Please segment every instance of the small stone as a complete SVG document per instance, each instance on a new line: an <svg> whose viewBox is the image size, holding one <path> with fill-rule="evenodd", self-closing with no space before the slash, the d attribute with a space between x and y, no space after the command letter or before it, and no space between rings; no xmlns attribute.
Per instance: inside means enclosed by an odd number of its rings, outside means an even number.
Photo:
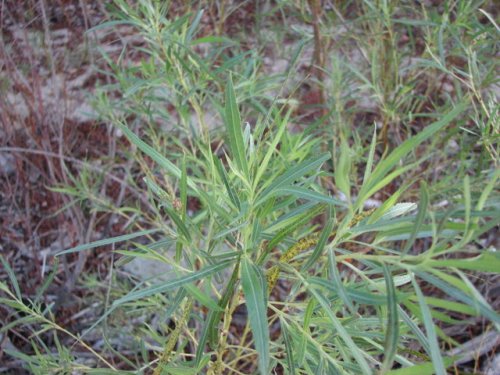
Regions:
<svg viewBox="0 0 500 375"><path fill-rule="evenodd" d="M16 169L16 163L15 159L13 155L8 153L1 153L0 156L0 174L4 174L9 175L13 173Z"/></svg>

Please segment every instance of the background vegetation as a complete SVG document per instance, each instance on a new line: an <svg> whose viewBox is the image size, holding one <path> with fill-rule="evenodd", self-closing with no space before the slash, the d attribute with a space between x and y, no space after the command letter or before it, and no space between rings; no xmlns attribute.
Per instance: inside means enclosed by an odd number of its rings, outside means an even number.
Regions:
<svg viewBox="0 0 500 375"><path fill-rule="evenodd" d="M499 204L498 111L498 28L493 1L228 1L78 1L2 2L0 171L2 180L0 207L0 346L1 370L7 373L62 374L271 374L407 374L488 373L498 368L498 247Z"/></svg>

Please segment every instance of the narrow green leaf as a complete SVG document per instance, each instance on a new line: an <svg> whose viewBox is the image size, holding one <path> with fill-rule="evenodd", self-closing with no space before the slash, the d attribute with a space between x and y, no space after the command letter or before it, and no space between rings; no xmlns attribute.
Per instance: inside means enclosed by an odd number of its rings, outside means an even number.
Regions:
<svg viewBox="0 0 500 375"><path fill-rule="evenodd" d="M206 37L201 37L196 39L191 42L191 45L194 46L199 44L210 43L216 43L233 44L233 45L237 44L237 43L229 38L221 36L204 36Z"/></svg>
<svg viewBox="0 0 500 375"><path fill-rule="evenodd" d="M393 17L392 22L410 26L421 26L434 27L438 25L437 23L428 20L422 19L418 19L398 18L394 18Z"/></svg>
<svg viewBox="0 0 500 375"><path fill-rule="evenodd" d="M213 157L216 168L224 184L229 197L232 202L239 210L241 209L240 205L240 201L237 194L229 183L229 181L227 177L227 174L222 163L219 158L218 158L214 155Z"/></svg>
<svg viewBox="0 0 500 375"><path fill-rule="evenodd" d="M323 252L323 250L333 230L333 227L335 222L334 218L330 218L323 229L313 252L306 262L302 267L302 271L305 272L316 262Z"/></svg>
<svg viewBox="0 0 500 375"><path fill-rule="evenodd" d="M197 360L203 352L202 350L207 340L209 341L209 345L212 349L216 349L219 337L218 332L218 324L220 321L222 316L222 312L211 310L208 315L206 321L207 322L205 326L199 341L199 347L197 351ZM239 259L233 270L231 277L221 298L219 301L218 306L223 310L225 309L233 295L239 276L240 263Z"/></svg>
<svg viewBox="0 0 500 375"><path fill-rule="evenodd" d="M180 192L181 212L180 223L184 224L187 220L187 178L186 159L185 154L182 160L182 164L180 184L179 188ZM176 251L175 258L176 262L180 262L182 255L182 251L183 245L182 241L176 241Z"/></svg>
<svg viewBox="0 0 500 375"><path fill-rule="evenodd" d="M472 207L471 198L470 183L470 179L468 175L466 175L464 179L464 205L465 209L464 218L466 230L465 231L466 233L469 231L470 222L471 216L471 211ZM462 242L467 242L467 234L466 234L464 238Z"/></svg>
<svg viewBox="0 0 500 375"><path fill-rule="evenodd" d="M325 367L324 361L322 357L320 357L320 362L317 367L314 374L317 375L321 375L325 374L325 372L324 365Z"/></svg>
<svg viewBox="0 0 500 375"><path fill-rule="evenodd" d="M248 223L249 222L245 221L238 224L225 229L219 232L213 236L213 240L216 240L220 238L223 238L232 233L248 226Z"/></svg>
<svg viewBox="0 0 500 375"><path fill-rule="evenodd" d="M229 138L229 144L232 152L232 156L236 162L239 169L243 172L244 176L248 179L249 175L246 153L244 148L243 133L241 123L240 114L237 103L233 86L232 78L230 75L225 92L225 123Z"/></svg>
<svg viewBox="0 0 500 375"><path fill-rule="evenodd" d="M168 364L163 366L162 367L162 374L175 375L197 375L201 372L196 368L183 365L175 364Z"/></svg>
<svg viewBox="0 0 500 375"><path fill-rule="evenodd" d="M418 325L414 321L406 312L402 307L398 306L398 309L399 315L405 323L410 329L414 334L416 338L422 347L426 352L430 352L430 347L427 338Z"/></svg>
<svg viewBox="0 0 500 375"><path fill-rule="evenodd" d="M376 126L374 126L374 130L371 143L368 157L363 179L363 185L367 182L371 174L372 170L374 157L376 148L377 140Z"/></svg>
<svg viewBox="0 0 500 375"><path fill-rule="evenodd" d="M449 113L442 117L442 119L429 125L422 131L413 137L409 139L392 151L387 158L379 162L377 166L370 176L368 181L363 186L359 194L359 200L364 202L367 198L376 191L372 190L375 185L379 184L386 174L412 150L413 150L420 144L431 137L440 130L447 125L467 108L467 102L463 101L455 106Z"/></svg>
<svg viewBox="0 0 500 375"><path fill-rule="evenodd" d="M156 150L152 147L147 144L143 141L125 125L117 122L117 125L127 137L129 141L138 147L142 151L156 162L164 169L175 177L179 179L181 178L181 170L175 165L162 155ZM193 191L198 192L198 189L195 183L187 176L187 184Z"/></svg>
<svg viewBox="0 0 500 375"><path fill-rule="evenodd" d="M259 370L262 375L269 375L269 331L267 317L267 298L266 283L263 275L260 269L247 257L243 257L241 267L241 279L243 291L245 296L247 309L254 340L255 347L259 355Z"/></svg>
<svg viewBox="0 0 500 375"><path fill-rule="evenodd" d="M443 37L444 31L447 27L448 21L448 17L447 13L444 13L442 17L442 22L439 29L438 34L438 45L439 61L442 66L446 66L445 55L445 50L443 41Z"/></svg>
<svg viewBox="0 0 500 375"><path fill-rule="evenodd" d="M184 237L188 242L191 242L191 235L189 229L179 215L172 209L165 205L164 208L168 215L176 225L179 231Z"/></svg>
<svg viewBox="0 0 500 375"><path fill-rule="evenodd" d="M367 189L366 193L365 193L357 199L355 209L359 208L362 203L363 202L370 197L375 193L381 189L386 186L395 179L407 171L414 170L418 163L414 163L399 168L384 176L382 176L380 180L372 184L370 189ZM361 191L366 186L369 184L362 186ZM362 197L363 199L359 198Z"/></svg>
<svg viewBox="0 0 500 375"><path fill-rule="evenodd" d="M187 177L186 157L185 154L182 160L182 166L180 184L179 188L180 192L181 210L182 214L181 216L183 221L187 220L186 219L187 213Z"/></svg>
<svg viewBox="0 0 500 375"><path fill-rule="evenodd" d="M437 267L454 267L462 269L473 270L477 271L484 272L498 273L500 269L500 254L495 252L485 251L480 255L476 257L472 258L452 259L445 259L439 260L433 259L425 262L426 266Z"/></svg>
<svg viewBox="0 0 500 375"><path fill-rule="evenodd" d="M305 310L303 317L302 329L307 334L301 334L300 337L299 345L297 349L298 354L297 361L298 366L301 367L303 366L306 357L308 336L310 336L311 328L311 320L315 309L317 305L315 299L310 299Z"/></svg>
<svg viewBox="0 0 500 375"><path fill-rule="evenodd" d="M203 327L203 329L200 335L198 346L196 352L195 362L197 365L200 363L204 356L205 347L206 343L210 341L210 335L212 329L217 331L219 323L221 311L210 310L207 315L206 321ZM209 347L216 348L216 341L212 345L211 343Z"/></svg>
<svg viewBox="0 0 500 375"><path fill-rule="evenodd" d="M21 301L22 297L18 283L14 272L7 261L4 258L0 253L0 262L2 263L3 267L7 273L13 288L18 299Z"/></svg>
<svg viewBox="0 0 500 375"><path fill-rule="evenodd" d="M351 197L350 188L351 190L350 178L351 160L350 153L351 151L345 139L343 139L340 148L340 154L338 158L337 164L335 166L335 173L334 171L335 183L339 189L346 197L348 202L350 202L350 195Z"/></svg>
<svg viewBox="0 0 500 375"><path fill-rule="evenodd" d="M137 232L130 234L114 237L93 242L87 244L83 244L70 249L59 252L54 256L59 256L65 254L83 251L86 250L96 248L96 247L108 245L126 241L135 238L158 232L160 229L151 229Z"/></svg>
<svg viewBox="0 0 500 375"><path fill-rule="evenodd" d="M314 202L309 202L299 205L295 207L292 206L296 199L288 198L284 200L285 205L277 204L274 199L268 201L262 209L265 213L260 216L265 217L271 214L276 211L280 212L282 208L286 208L290 210L286 213L280 216L265 229L265 234L269 236L276 232L284 229L297 220L297 217L301 216L305 214L313 208L318 206L318 204ZM271 206L268 209L269 204Z"/></svg>
<svg viewBox="0 0 500 375"><path fill-rule="evenodd" d="M486 202L488 197L491 193L497 184L497 181L500 177L500 168L496 168L492 173L491 177L490 177L488 182L485 187L484 187L480 197L477 202L476 206L476 210L478 211L482 211Z"/></svg>
<svg viewBox="0 0 500 375"><path fill-rule="evenodd" d="M143 180L146 185L152 192L155 195L161 200L165 199L169 199L169 197L168 193L164 190L153 180L146 176L146 177L143 178Z"/></svg>
<svg viewBox="0 0 500 375"><path fill-rule="evenodd" d="M204 12L203 8L197 12L195 19L192 22L186 34L185 40L185 44L187 44L191 43L193 37L198 27Z"/></svg>
<svg viewBox="0 0 500 375"><path fill-rule="evenodd" d="M396 205L402 193L408 188L408 184L402 186L382 203L383 204L374 211L367 220L367 223L370 224L377 222L382 216Z"/></svg>
<svg viewBox="0 0 500 375"><path fill-rule="evenodd" d="M207 295L201 291L196 286L191 283L189 283L184 285L185 290L186 289L187 293L191 295L193 297L199 302L210 309L217 311L223 311L214 300Z"/></svg>
<svg viewBox="0 0 500 375"><path fill-rule="evenodd" d="M407 254L410 249L414 243L421 228L424 221L427 210L429 199L428 191L425 182L422 182L420 188L420 200L418 204L419 208L412 231L411 235L409 239L406 243L402 251L402 254Z"/></svg>
<svg viewBox="0 0 500 375"><path fill-rule="evenodd" d="M166 292L170 290L176 289L184 285L207 277L227 267L232 262L230 261L223 262L208 266L198 271L193 272L185 276L172 280L171 280L154 285L135 291L133 291L115 301L113 307L120 305L127 302L135 301L139 299L144 298L157 294Z"/></svg>
<svg viewBox="0 0 500 375"><path fill-rule="evenodd" d="M52 282L59 271L59 260L58 258L54 258L54 263L50 266L52 267L52 271L49 275L45 277L45 279L42 284L37 290L36 295L33 301L35 305L36 304L40 302L44 294Z"/></svg>
<svg viewBox="0 0 500 375"><path fill-rule="evenodd" d="M374 305L380 306L385 305L387 301L387 296L380 294L375 294L367 289L363 291L357 288L349 287L342 285L343 289L344 289L348 299L353 301L359 304ZM312 277L307 280L312 284L320 286L331 292L340 296L342 292L340 289L340 284L331 282L323 279L315 277Z"/></svg>
<svg viewBox="0 0 500 375"><path fill-rule="evenodd" d="M28 316L17 318L9 323L4 324L0 328L0 334L7 332L18 326L25 327L31 324L39 323L40 319L36 316L32 316L28 315ZM0 299L0 304L1 302L3 308L8 307L6 306L16 309L20 312L25 314L31 311L23 304L16 301L10 300L6 300ZM37 333L41 333L39 330Z"/></svg>
<svg viewBox="0 0 500 375"><path fill-rule="evenodd" d="M281 324L281 332L283 336L283 340L285 345L286 359L288 367L288 374L294 374L296 373L295 362L293 352L293 344L291 340L291 338L288 332L289 327L288 326L282 318L280 318Z"/></svg>
<svg viewBox="0 0 500 375"><path fill-rule="evenodd" d="M351 297L345 288L337 266L337 262L336 262L334 249L330 248L328 254L328 262L329 278L333 281L332 283L336 289L340 298L346 305L349 310L352 314L356 314L356 310L352 301Z"/></svg>
<svg viewBox="0 0 500 375"><path fill-rule="evenodd" d="M434 367L434 363L430 362L426 362L414 366L401 368L400 369L392 370L386 374L390 375L432 375L436 373ZM445 365L448 367L452 365L455 359L452 358L444 358L443 360Z"/></svg>
<svg viewBox="0 0 500 375"><path fill-rule="evenodd" d="M351 354L355 359L360 368L361 373L367 375L371 375L372 373L371 369L363 355L362 350L356 345L351 336L344 327L335 315L332 310L327 299L321 294L313 288L306 284L307 289L310 291L322 307L324 311L327 315L334 328L350 350Z"/></svg>
<svg viewBox="0 0 500 375"><path fill-rule="evenodd" d="M388 311L387 328L385 336L384 353L384 360L382 366L381 373L385 373L391 369L396 355L399 336L399 327L398 308L395 288L392 276L389 269L386 264L383 264L383 271L387 292L387 309Z"/></svg>
<svg viewBox="0 0 500 375"><path fill-rule="evenodd" d="M487 302L480 298L476 298L470 295L471 291L471 287L463 282L463 281L445 273L437 269L430 269L434 275L424 272L417 271L416 273L418 277L434 285L453 298L458 300L470 306L475 308L485 317L489 319L496 324L500 324L500 315L489 306Z"/></svg>
<svg viewBox="0 0 500 375"><path fill-rule="evenodd" d="M287 127L286 125L287 123L289 114L283 119L282 118L278 125L279 127L277 133L273 137L271 144L267 147L267 151L264 157L260 162L257 168L257 171L255 175L254 182L254 190L256 190L256 187L264 173L267 169L272 156L277 150L277 146L279 142L280 142Z"/></svg>
<svg viewBox="0 0 500 375"><path fill-rule="evenodd" d="M270 185L261 193L258 195L258 199L255 205L257 206L265 202L268 197L276 190L290 185L303 176L312 170L319 168L324 162L330 158L329 154L326 153L303 161L297 165L289 169L283 174L272 181Z"/></svg>
<svg viewBox="0 0 500 375"><path fill-rule="evenodd" d="M425 301L424 297L414 277L412 277L412 283L419 301L420 310L421 310L423 318L423 322L426 330L428 340L430 347L430 352L429 354L432 360L434 366L434 370L437 375L446 375L446 369L444 365L443 359L441 355L441 351L439 346L435 327L430 310L428 306Z"/></svg>
<svg viewBox="0 0 500 375"><path fill-rule="evenodd" d="M278 244L287 236L298 228L303 226L307 224L313 217L317 215L323 210L324 210L324 206L318 205L301 215L296 217L290 221L288 225L277 233L273 238L269 240L267 247L269 249L271 249Z"/></svg>
<svg viewBox="0 0 500 375"><path fill-rule="evenodd" d="M478 309L481 314L496 324L500 324L500 315L496 312L487 304L480 300L473 298L462 290L455 286L452 286L450 282L454 281L452 277L442 272L439 272L435 269L431 271L435 274L448 279L447 281L442 281L444 280L426 272L421 272L417 271L416 273L418 277L435 286L453 298L458 300L470 306Z"/></svg>
<svg viewBox="0 0 500 375"><path fill-rule="evenodd" d="M425 300L428 305L438 307L447 310L457 312L461 314L469 315L474 316L478 315L476 309L470 306L466 305L462 303L452 301L447 298L444 298L426 297ZM415 296L410 296L410 300L418 302Z"/></svg>
<svg viewBox="0 0 500 375"><path fill-rule="evenodd" d="M315 202L345 207L346 203L331 197L317 192L303 187L297 186L288 186L290 187L285 187L275 190L274 195L284 196L289 194L294 196L298 199L304 199Z"/></svg>

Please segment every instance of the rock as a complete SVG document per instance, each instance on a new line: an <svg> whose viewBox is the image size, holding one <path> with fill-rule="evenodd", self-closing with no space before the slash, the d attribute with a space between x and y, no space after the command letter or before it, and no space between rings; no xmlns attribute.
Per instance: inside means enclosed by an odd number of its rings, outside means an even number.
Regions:
<svg viewBox="0 0 500 375"><path fill-rule="evenodd" d="M0 174L10 175L11 174L15 172L16 168L16 162L15 157L11 154L6 152L2 152L1 154L0 152Z"/></svg>

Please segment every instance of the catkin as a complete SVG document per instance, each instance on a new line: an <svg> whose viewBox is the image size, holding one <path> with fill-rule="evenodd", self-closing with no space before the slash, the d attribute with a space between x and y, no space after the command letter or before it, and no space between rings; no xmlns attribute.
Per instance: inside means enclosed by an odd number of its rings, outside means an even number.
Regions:
<svg viewBox="0 0 500 375"><path fill-rule="evenodd" d="M290 263L292 259L302 252L317 245L321 233L314 233L301 239L296 243L290 247L280 256L278 264L270 268L267 273L268 293L271 293L279 278L280 271L279 264L285 264ZM374 212L375 209L370 209L354 216L348 225L350 228L358 224L362 220ZM335 237L338 231L334 230L328 237Z"/></svg>
<svg viewBox="0 0 500 375"><path fill-rule="evenodd" d="M181 319L177 323L175 328L170 335L163 352L159 360L158 365L154 371L153 375L161 375L163 367L168 363L171 354L177 342L183 327L187 322L192 309L193 303L193 298L188 298L182 314Z"/></svg>
<svg viewBox="0 0 500 375"><path fill-rule="evenodd" d="M268 291L270 293L276 284L277 280L278 280L280 271L278 265L274 265L276 266L271 267L267 273L267 277Z"/></svg>

